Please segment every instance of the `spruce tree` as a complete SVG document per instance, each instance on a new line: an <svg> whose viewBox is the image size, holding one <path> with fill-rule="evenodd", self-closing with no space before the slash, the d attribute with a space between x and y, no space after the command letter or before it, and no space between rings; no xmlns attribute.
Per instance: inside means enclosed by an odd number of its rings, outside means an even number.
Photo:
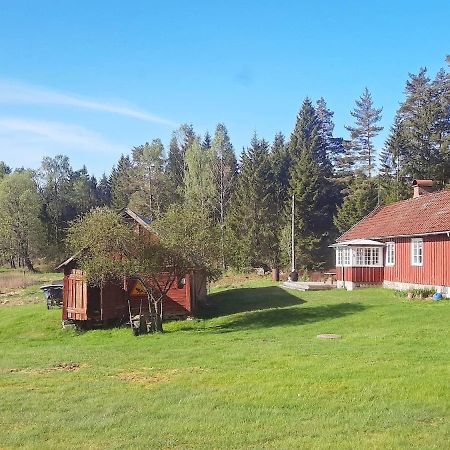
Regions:
<svg viewBox="0 0 450 450"><path fill-rule="evenodd" d="M240 269L262 264L272 264L274 259L274 237L275 229L274 225L273 194L270 171L269 147L267 142L259 139L254 135L248 148L242 152L239 173L236 186L226 221L227 248L230 262L235 267Z"/></svg>
<svg viewBox="0 0 450 450"><path fill-rule="evenodd" d="M373 140L384 128L378 125L381 119L382 108L374 108L371 95L366 87L360 98L356 100L356 108L350 113L355 119L355 126L345 126L351 135L351 143L355 165L359 169L370 178L373 173L376 152Z"/></svg>
<svg viewBox="0 0 450 450"><path fill-rule="evenodd" d="M172 199L171 203L177 203L182 201L182 195L184 183L185 163L184 159L186 150L191 146L196 137L192 124L182 124L178 129L173 132L169 147L169 151L166 170L167 175L170 182L170 192Z"/></svg>
<svg viewBox="0 0 450 450"><path fill-rule="evenodd" d="M329 177L331 173L331 168L320 131L320 122L309 99L305 99L298 115L296 125L291 136L290 147L292 158L289 183L290 191L295 197L295 230L296 254L299 267L306 268L317 268L325 265L330 255L328 247L332 238L333 195ZM286 214L290 216L290 207L286 204Z"/></svg>
<svg viewBox="0 0 450 450"><path fill-rule="evenodd" d="M343 204L337 208L337 211L334 217L334 223L338 231L342 234L364 217L376 207L378 202L378 196L377 181L374 179L370 179L362 175L358 175L353 181L349 188L348 194L344 200Z"/></svg>
<svg viewBox="0 0 450 450"><path fill-rule="evenodd" d="M131 180L132 164L129 156L121 155L116 167L113 167L110 177L111 195L111 204L114 209L118 210L128 206L129 200L133 189Z"/></svg>
<svg viewBox="0 0 450 450"><path fill-rule="evenodd" d="M284 213L286 203L288 202L289 195L288 191L289 187L289 173L290 159L287 145L283 134L279 131L275 136L271 149L270 157L274 204L276 234L274 236L275 240L274 242L275 250L274 265L279 267L281 263L285 263L288 255L283 255L282 246L283 238L282 233L286 220Z"/></svg>
<svg viewBox="0 0 450 450"><path fill-rule="evenodd" d="M345 148L343 144L343 139L338 137L334 137L334 124L333 120L334 112L327 108L327 106L325 101L322 96L316 103L316 113L320 123L318 131L328 159L335 170L337 165L345 155Z"/></svg>
<svg viewBox="0 0 450 450"><path fill-rule="evenodd" d="M232 193L237 169L237 163L234 151L227 129L223 123L219 123L216 127L213 139L210 146L213 154L213 167L212 167L215 184L215 190L217 194L215 206L216 219L219 224L221 233L221 252L222 268L226 269L225 248L225 218Z"/></svg>

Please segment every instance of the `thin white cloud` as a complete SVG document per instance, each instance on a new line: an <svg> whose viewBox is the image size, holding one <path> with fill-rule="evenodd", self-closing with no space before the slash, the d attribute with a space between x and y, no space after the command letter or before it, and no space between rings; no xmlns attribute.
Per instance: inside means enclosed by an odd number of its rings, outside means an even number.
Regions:
<svg viewBox="0 0 450 450"><path fill-rule="evenodd" d="M65 106L106 112L131 117L148 122L171 126L178 126L175 122L161 117L157 115L128 106L114 103L100 101L68 93L52 90L45 88L7 80L0 80L0 103L7 104L39 104Z"/></svg>
<svg viewBox="0 0 450 450"><path fill-rule="evenodd" d="M100 135L77 125L63 123L59 122L43 121L12 117L0 117L0 155L4 154L6 156L11 152L15 152L19 149L46 148L53 148L57 147L62 150L69 149L76 149L90 153L93 152L103 152L116 154L123 151L123 148L106 140Z"/></svg>

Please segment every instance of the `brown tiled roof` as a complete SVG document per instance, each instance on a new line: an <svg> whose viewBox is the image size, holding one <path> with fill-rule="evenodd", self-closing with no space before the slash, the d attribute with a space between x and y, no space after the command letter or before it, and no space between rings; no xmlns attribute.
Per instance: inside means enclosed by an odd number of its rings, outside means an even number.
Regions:
<svg viewBox="0 0 450 450"><path fill-rule="evenodd" d="M338 238L339 241L362 238L369 239L373 239L387 237L417 235L430 233L445 232L450 231L450 189L437 192L425 194L417 198L413 198L377 208L359 222Z"/></svg>

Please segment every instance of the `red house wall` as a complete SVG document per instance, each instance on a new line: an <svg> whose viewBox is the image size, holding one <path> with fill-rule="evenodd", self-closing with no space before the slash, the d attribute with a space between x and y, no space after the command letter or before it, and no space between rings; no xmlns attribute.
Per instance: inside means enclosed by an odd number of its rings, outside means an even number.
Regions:
<svg viewBox="0 0 450 450"><path fill-rule="evenodd" d="M384 267L384 279L388 281L428 285L445 286L450 286L450 238L445 235L432 235L423 237L423 266L411 266L411 238L397 238L386 241L395 241L395 265Z"/></svg>
<svg viewBox="0 0 450 450"><path fill-rule="evenodd" d="M336 272L337 280L341 280L348 281L366 283L383 283L383 267L336 267Z"/></svg>

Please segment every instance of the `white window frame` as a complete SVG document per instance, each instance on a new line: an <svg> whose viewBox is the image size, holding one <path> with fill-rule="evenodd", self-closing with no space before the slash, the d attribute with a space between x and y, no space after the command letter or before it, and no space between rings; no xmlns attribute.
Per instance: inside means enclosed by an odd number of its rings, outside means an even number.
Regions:
<svg viewBox="0 0 450 450"><path fill-rule="evenodd" d="M343 246L339 246L337 247L336 248L336 267L351 267L352 265L352 255L351 248L349 247Z"/></svg>
<svg viewBox="0 0 450 450"><path fill-rule="evenodd" d="M340 246L336 248L336 267L383 267L383 247L371 247L367 246L361 247L354 247Z"/></svg>
<svg viewBox="0 0 450 450"><path fill-rule="evenodd" d="M353 250L353 267L383 267L383 256L382 247L371 247L365 246L363 247L355 247Z"/></svg>
<svg viewBox="0 0 450 450"><path fill-rule="evenodd" d="M395 266L395 242L393 241L389 241L391 242L386 242L386 266Z"/></svg>
<svg viewBox="0 0 450 450"><path fill-rule="evenodd" d="M421 238L412 238L411 241L411 265L419 267L423 266L423 239Z"/></svg>

